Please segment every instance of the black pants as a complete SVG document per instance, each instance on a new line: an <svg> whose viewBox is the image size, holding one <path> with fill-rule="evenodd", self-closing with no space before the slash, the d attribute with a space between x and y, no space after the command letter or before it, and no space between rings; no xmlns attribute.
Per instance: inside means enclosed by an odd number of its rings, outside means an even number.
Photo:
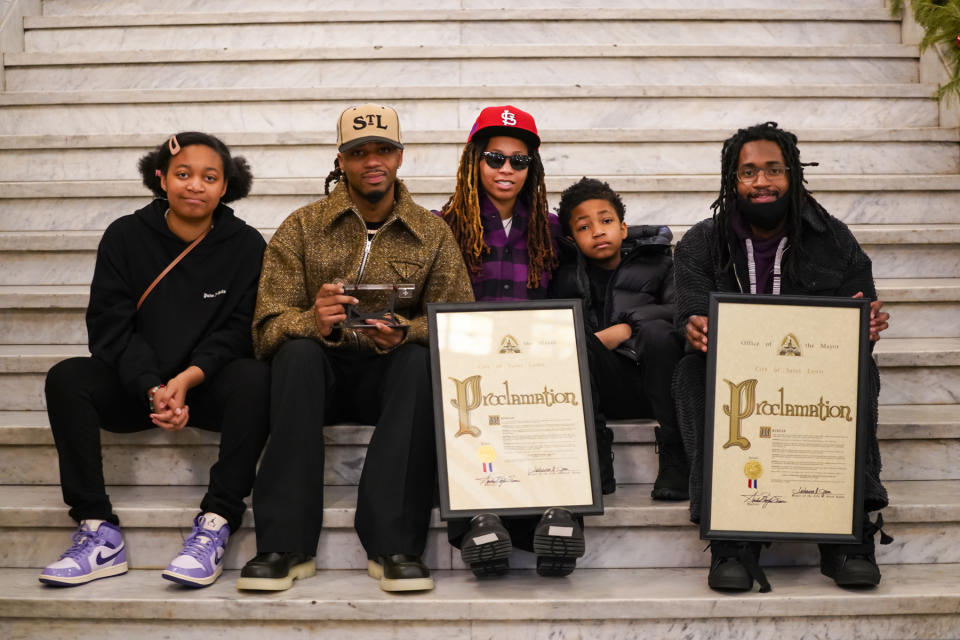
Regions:
<svg viewBox="0 0 960 640"><path fill-rule="evenodd" d="M603 344L594 334L587 334L588 361L595 406L598 412L610 419L653 418L665 428L676 428L675 406L671 394L671 383L674 370L683 354L683 344L680 336L667 320L654 320L647 323L637 342L638 354L636 362L624 355L608 349Z"/></svg>
<svg viewBox="0 0 960 640"><path fill-rule="evenodd" d="M586 335L592 395L597 426L605 425L605 419L654 418L665 428L676 429L676 418L671 391L671 382L675 366L683 354L683 345L680 336L667 320L654 320L647 324L637 343L639 350L637 362L606 347L592 332ZM511 536L513 547L532 551L532 541L539 517L503 517L503 522ZM454 519L447 522L448 539L453 546L460 548L463 537L469 529L469 519Z"/></svg>
<svg viewBox="0 0 960 640"><path fill-rule="evenodd" d="M127 433L159 428L150 422L146 399L130 397L124 390L115 370L102 361L87 357L77 357L58 363L47 374L45 390L50 423L58 452L62 492L73 520L100 519L119 525L105 489L101 455L100 428L116 433ZM201 503L201 512L214 512L227 519L233 532L239 528L245 508L244 500L253 486L256 464L269 430L269 365L250 359L240 359L226 365L219 373L188 392L186 401L190 409L190 426L221 433L218 461L211 468L208 490Z"/></svg>
<svg viewBox="0 0 960 640"><path fill-rule="evenodd" d="M683 357L677 368L674 380L674 393L676 400L680 431L684 441L684 447L690 459L689 493L690 497L690 520L698 524L700 519L703 484L703 455L705 440L706 357L701 353L691 353ZM878 369L875 362L870 359L867 379L869 406L867 437L863 469L864 473L864 512L882 509L887 506L888 500L887 492L880 480L881 461L877 437L878 413L878 400L880 385Z"/></svg>
<svg viewBox="0 0 960 640"><path fill-rule="evenodd" d="M298 552L315 555L323 518L323 468L324 452L323 425L348 419L375 425L359 484L355 524L361 543L370 556L397 554L423 555L433 502L436 473L435 438L428 349L421 345L405 344L384 355L329 350L311 339L294 339L283 344L272 360L272 431L255 484L254 495L258 552Z"/></svg>

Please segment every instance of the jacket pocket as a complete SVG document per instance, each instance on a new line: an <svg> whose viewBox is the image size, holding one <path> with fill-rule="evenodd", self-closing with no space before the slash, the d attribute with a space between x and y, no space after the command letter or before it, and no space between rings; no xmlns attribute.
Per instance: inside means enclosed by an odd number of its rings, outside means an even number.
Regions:
<svg viewBox="0 0 960 640"><path fill-rule="evenodd" d="M417 280L417 276L424 268L425 263L407 259L395 259L387 261L399 279L398 283L412 283Z"/></svg>

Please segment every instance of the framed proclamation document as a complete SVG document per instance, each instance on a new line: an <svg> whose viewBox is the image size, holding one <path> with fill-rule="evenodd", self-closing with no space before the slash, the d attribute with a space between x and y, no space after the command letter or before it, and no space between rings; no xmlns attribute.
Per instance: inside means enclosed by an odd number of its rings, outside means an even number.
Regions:
<svg viewBox="0 0 960 640"><path fill-rule="evenodd" d="M502 515L539 515L550 506L564 507L576 514L599 514L603 512L581 304L579 300L544 300L520 302L428 305L428 312L439 479L441 516L446 519L492 512Z"/></svg>
<svg viewBox="0 0 960 640"><path fill-rule="evenodd" d="M708 539L795 540L856 543L862 526L862 467L868 416L867 379L869 352L869 300L847 298L710 294L704 446L704 490L701 523L701 536Z"/></svg>

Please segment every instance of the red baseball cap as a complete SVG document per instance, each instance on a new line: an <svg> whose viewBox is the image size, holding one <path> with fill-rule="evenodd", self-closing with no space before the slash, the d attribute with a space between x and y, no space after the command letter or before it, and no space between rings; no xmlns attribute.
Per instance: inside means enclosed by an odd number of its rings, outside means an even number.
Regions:
<svg viewBox="0 0 960 640"><path fill-rule="evenodd" d="M541 142L533 116L526 112L507 104L506 106L493 106L482 109L468 136L468 143L476 137L488 138L499 135L504 135L518 138L526 142L532 151L538 148Z"/></svg>

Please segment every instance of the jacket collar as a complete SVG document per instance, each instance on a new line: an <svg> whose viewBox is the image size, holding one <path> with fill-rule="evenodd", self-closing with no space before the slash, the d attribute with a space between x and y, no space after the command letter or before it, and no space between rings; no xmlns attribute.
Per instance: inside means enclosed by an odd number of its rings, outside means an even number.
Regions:
<svg viewBox="0 0 960 640"><path fill-rule="evenodd" d="M394 191L395 204L384 223L384 227L397 218L420 242L424 240L421 230L415 220L420 211L420 207L414 202L403 182L398 179L395 184ZM349 212L355 212L359 215L352 200L350 199L345 182L341 180L327 198L325 202L326 206L320 216L320 227L323 231L336 220Z"/></svg>
<svg viewBox="0 0 960 640"><path fill-rule="evenodd" d="M495 230L501 227L503 224L499 213L489 196L481 189L478 194L481 219L484 228L488 230ZM518 196L512 211L513 220L511 229L516 229L521 232L527 228L530 215L530 207L527 205L522 196Z"/></svg>

